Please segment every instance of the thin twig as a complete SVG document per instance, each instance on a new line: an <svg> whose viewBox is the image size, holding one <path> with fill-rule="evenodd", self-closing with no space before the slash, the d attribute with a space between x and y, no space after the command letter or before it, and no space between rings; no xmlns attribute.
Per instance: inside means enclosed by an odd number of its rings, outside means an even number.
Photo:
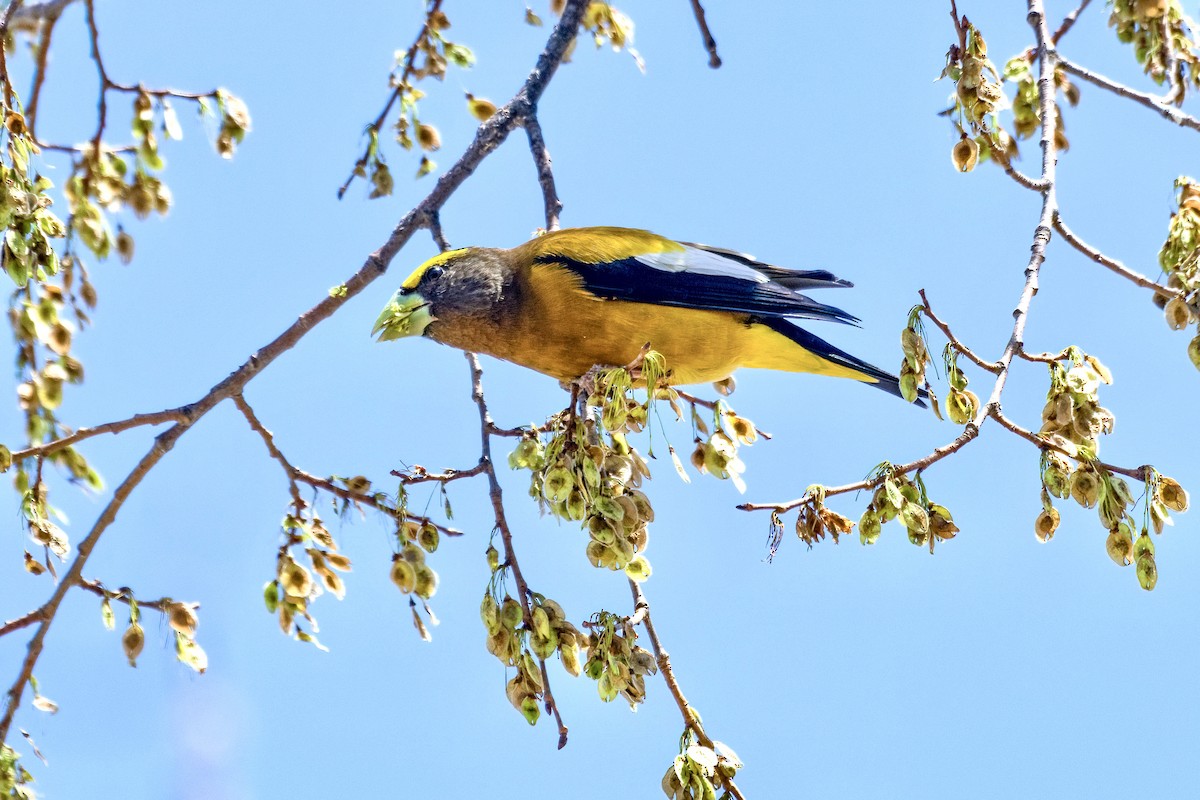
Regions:
<svg viewBox="0 0 1200 800"><path fill-rule="evenodd" d="M273 433L266 428L246 400L241 392L233 394L231 399L247 421L251 429L259 435L271 457L281 465L287 477L293 506L297 514L301 513L307 506L300 493L295 475L297 470L289 461L275 443Z"/></svg>
<svg viewBox="0 0 1200 800"><path fill-rule="evenodd" d="M429 482L435 482L445 484L457 480L474 477L486 472L487 465L482 460L471 468L462 470L447 469L439 473L430 473L418 464L408 471L392 470L389 474L400 479L400 483L406 486Z"/></svg>
<svg viewBox="0 0 1200 800"><path fill-rule="evenodd" d="M36 119L39 102L47 71L49 50L51 45L53 31L58 19L58 14L53 14L45 17L41 23L41 33L36 51L33 81L29 101L26 107L26 123L30 137L36 141Z"/></svg>
<svg viewBox="0 0 1200 800"><path fill-rule="evenodd" d="M707 23L705 11L700 0L690 0L693 10L704 44L705 48L709 55L709 66L715 69L722 66L722 61L718 54L716 42Z"/></svg>
<svg viewBox="0 0 1200 800"><path fill-rule="evenodd" d="M1062 235L1064 240L1093 261L1105 267L1141 287L1149 289L1165 299L1184 296L1182 292L1165 286L1129 268L1119 261L1108 257L1098 250L1082 240L1062 221L1061 212L1056 212L1054 219L1054 228Z"/></svg>
<svg viewBox="0 0 1200 800"><path fill-rule="evenodd" d="M432 210L427 214L425 226L427 227L435 243L438 247L440 251L444 252L451 249L450 245L444 233L440 219L440 213L436 210Z"/></svg>
<svg viewBox="0 0 1200 800"><path fill-rule="evenodd" d="M925 314L942 332L956 350L982 369L995 374L999 372L1001 368L999 363L985 361L964 345L952 332L948 325L935 314L928 300L924 289L920 289L918 294L921 298L923 310Z"/></svg>
<svg viewBox="0 0 1200 800"><path fill-rule="evenodd" d="M46 612L44 607L33 610L19 617L4 623L0 628L0 637L12 632L44 620Z"/></svg>
<svg viewBox="0 0 1200 800"><path fill-rule="evenodd" d="M1059 56L1058 61L1063 70L1079 77L1099 87L1136 102L1155 111L1177 125L1195 130L1200 131L1200 120L1155 96L1135 90L1100 74L1091 71Z"/></svg>
<svg viewBox="0 0 1200 800"><path fill-rule="evenodd" d="M1082 0L1078 6L1064 18L1057 29L1051 37L1052 44L1057 45L1060 40L1071 28L1075 23L1079 16L1089 5L1092 0Z"/></svg>
<svg viewBox="0 0 1200 800"><path fill-rule="evenodd" d="M319 477L298 468L293 468L293 476L296 481L327 492L343 500L368 506L397 519L403 517L414 522L431 525L445 535L455 537L463 535L462 531L438 523L428 516L414 515L388 502L382 493L373 494L351 490L328 479Z"/></svg>
<svg viewBox="0 0 1200 800"><path fill-rule="evenodd" d="M661 675L680 711L686 726L694 732L701 745L711 749L715 744L705 731L698 714L685 698L674 672L668 652L664 648L655 628L650 613L650 607L640 583L630 579L629 583L634 600L635 612L630 618L641 623L647 634ZM731 796L740 800L745 800L744 795L731 778L723 778L723 784Z"/></svg>
<svg viewBox="0 0 1200 800"><path fill-rule="evenodd" d="M496 530L500 534L505 553L505 561L512 574L516 584L525 622L529 629L533 630L532 609L530 604L532 593L520 569L513 544L512 533L505 514L502 491L491 455L491 429L493 425L482 388L482 369L477 355L466 351L465 356L469 365L471 380L471 396L477 407L480 421L481 456L480 462L488 479L490 499L493 509ZM567 743L568 730L564 723L552 694L544 660L539 657L543 679L543 693L546 710L553 714L558 726L558 748L562 749Z"/></svg>
<svg viewBox="0 0 1200 800"><path fill-rule="evenodd" d="M14 462L32 457L48 455L73 445L78 442L106 433L118 434L126 430L147 425L157 425L169 422L183 422L191 417L191 409L186 406L157 412L138 414L128 419L106 423L97 426L81 428L73 433L56 440L15 451L11 454Z"/></svg>
<svg viewBox="0 0 1200 800"><path fill-rule="evenodd" d="M540 124L534 112L526 118L524 124L543 195L546 227L547 231L559 230L559 219L563 204L557 193L552 167L552 161L547 149Z"/></svg>

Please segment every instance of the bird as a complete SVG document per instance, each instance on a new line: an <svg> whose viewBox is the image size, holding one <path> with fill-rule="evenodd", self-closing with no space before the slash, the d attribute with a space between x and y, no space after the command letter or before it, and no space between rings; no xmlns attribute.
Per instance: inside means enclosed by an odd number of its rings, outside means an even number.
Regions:
<svg viewBox="0 0 1200 800"><path fill-rule="evenodd" d="M647 344L663 356L670 385L682 385L724 381L738 368L756 368L854 379L901 397L898 378L830 344L790 320L829 321L856 325L860 320L841 309L812 300L802 290L850 287L854 285L825 270L794 270L768 264L733 250L674 240L644 230L616 227L580 227L550 231L512 249L474 247L446 250L417 267L393 295L374 324L372 332L382 342L418 335L467 351L492 355L570 384L597 366L624 366L634 361Z"/></svg>

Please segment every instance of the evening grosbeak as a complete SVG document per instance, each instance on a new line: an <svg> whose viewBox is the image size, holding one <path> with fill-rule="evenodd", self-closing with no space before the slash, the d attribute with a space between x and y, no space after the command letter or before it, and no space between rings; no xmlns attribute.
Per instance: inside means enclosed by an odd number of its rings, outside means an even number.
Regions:
<svg viewBox="0 0 1200 800"><path fill-rule="evenodd" d="M475 247L445 251L416 268L390 300L372 329L381 342L418 334L464 350L492 355L568 382L581 377L594 366L622 366L633 362L646 344L663 355L670 384L689 384L724 380L740 367L812 373L859 380L900 396L897 378L831 345L787 320L806 319L854 323L859 320L842 310L810 299L800 290L853 285L823 270L798 271L765 264L741 253L668 239L646 231L613 227L590 227L551 231L509 250Z"/></svg>

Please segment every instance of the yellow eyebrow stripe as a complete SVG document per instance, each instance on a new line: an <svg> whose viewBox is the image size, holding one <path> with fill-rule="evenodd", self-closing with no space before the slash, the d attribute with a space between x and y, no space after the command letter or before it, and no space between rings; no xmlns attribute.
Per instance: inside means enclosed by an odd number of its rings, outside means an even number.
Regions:
<svg viewBox="0 0 1200 800"><path fill-rule="evenodd" d="M416 288L426 271L435 266L444 265L455 258L465 253L470 248L461 248L443 252L428 260L415 269L403 283L401 288L410 291Z"/></svg>

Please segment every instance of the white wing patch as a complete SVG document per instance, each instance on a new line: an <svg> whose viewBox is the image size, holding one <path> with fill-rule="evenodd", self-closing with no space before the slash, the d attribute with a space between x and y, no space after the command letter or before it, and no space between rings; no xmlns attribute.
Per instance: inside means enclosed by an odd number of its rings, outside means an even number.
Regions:
<svg viewBox="0 0 1200 800"><path fill-rule="evenodd" d="M751 267L720 254L685 245L682 251L636 255L635 260L647 266L668 272L688 272L707 275L729 277L757 283L768 283L769 278Z"/></svg>

